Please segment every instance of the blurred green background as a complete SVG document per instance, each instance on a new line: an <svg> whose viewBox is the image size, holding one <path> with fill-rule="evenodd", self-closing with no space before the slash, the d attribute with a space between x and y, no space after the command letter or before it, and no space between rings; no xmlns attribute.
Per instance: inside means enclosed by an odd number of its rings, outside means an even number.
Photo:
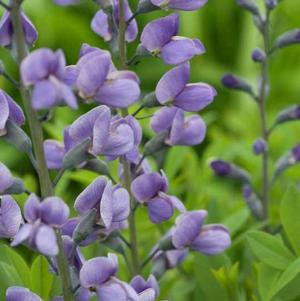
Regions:
<svg viewBox="0 0 300 301"><path fill-rule="evenodd" d="M154 168L163 168L169 177L172 194L177 195L184 202L188 209L204 208L209 210L208 222L221 222L227 225L232 232L233 246L225 255L209 258L196 254L191 254L181 269L168 272L162 282L161 300L178 301L257 300L256 276L254 260L243 238L245 231L259 226L252 218L242 199L239 185L215 178L209 167L209 161L216 156L238 163L251 173L256 187L260 188L260 158L252 154L252 143L259 135L258 111L256 105L249 97L242 94L229 92L220 85L220 78L226 72L232 72L247 78L256 86L260 67L251 61L251 53L254 48L261 45L261 38L254 26L250 15L237 6L234 0L209 0L208 4L199 11L181 13L180 35L199 38L207 48L206 55L192 59L192 82L202 81L212 84L218 90L218 95L214 103L200 113L207 122L209 130L204 144L193 148L176 147L169 151L163 159L161 155L151 159ZM89 1L83 1L82 5L67 7L55 6L51 0L25 0L25 10L39 31L39 38L36 47L60 48L64 50L69 65L76 63L81 44L86 43L103 48L108 47L90 28L90 22L98 7ZM267 106L268 114L268 124L271 124L277 112L290 104L300 103L300 47L290 47L277 53L272 58L270 69L271 88ZM58 290L55 279L50 276L43 261L22 247L17 249L29 267L24 269L31 275L29 286L46 298ZM298 0L283 0L271 19L272 38L290 29L300 27L300 4ZM28 186L32 191L36 190L36 181L34 173L27 158L16 152L12 147L0 142L0 160L9 166L15 175L25 178ZM300 124L292 123L276 129L270 143L270 157L273 162L281 155L300 141ZM65 175L57 188L57 194L72 206L75 198L96 175L85 171L76 171ZM163 64L161 60L149 57L133 68L141 78L141 85L144 93L153 91L159 79L170 67ZM168 224L158 228L147 221L146 212L142 209L138 214L140 252L144 257L156 242L160 232L168 229ZM299 166L292 168L271 189L271 218L274 225L278 223L278 206L290 182L298 183L299 179ZM56 111L52 120L44 126L46 138L61 139L63 127L74 120L80 113L61 108ZM9 73L16 76L16 67L7 50L0 48L0 57L4 62ZM137 18L140 31L148 21L164 15L166 12L154 12ZM87 258L107 252L100 246L94 245L83 250ZM25 274L19 280L2 278L0 294L4 292L5 286L13 284L24 284ZM0 86L19 101L19 96L12 86L1 77ZM33 285L34 274L40 273L48 284ZM143 121L145 140L153 135L148 126L148 120ZM127 281L128 273L121 259L120 277ZM128 56L133 55L137 42L129 45ZM23 204L25 198L19 197L18 201ZM130 1L133 9L136 5L136 1ZM112 164L111 168L116 173L116 165ZM6 249L1 245L3 255Z"/></svg>

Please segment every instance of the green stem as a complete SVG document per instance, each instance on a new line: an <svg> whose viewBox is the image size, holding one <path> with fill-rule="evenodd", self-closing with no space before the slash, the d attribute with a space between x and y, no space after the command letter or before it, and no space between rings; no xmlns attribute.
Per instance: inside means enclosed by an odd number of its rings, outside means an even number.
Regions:
<svg viewBox="0 0 300 301"><path fill-rule="evenodd" d="M131 195L131 212L129 218L129 223L130 245L131 257L133 274L139 274L141 270L141 267L138 250L138 245L136 225L135 211L133 210L134 206L134 201ZM126 62L126 42L125 38L126 28L126 23L124 13L124 0L119 0L118 6L119 10L119 31L118 42L119 56L120 68L124 70L127 67ZM130 193L131 180L131 176L130 163L125 159L123 163L124 165L124 177L123 184L126 189ZM127 109L122 109L122 116L127 116L128 114Z"/></svg>
<svg viewBox="0 0 300 301"><path fill-rule="evenodd" d="M258 105L260 117L261 129L261 136L266 142L268 145L269 135L267 124L266 107L267 91L269 83L269 77L268 73L269 63L269 38L270 15L270 11L267 7L266 20L264 21L263 38L264 46L264 50L266 54L266 60L262 63L261 76L261 84L258 99ZM262 160L262 189L261 193L262 197L263 213L264 219L268 220L269 210L269 187L270 185L268 168L269 160L269 154L268 149L263 153Z"/></svg>
<svg viewBox="0 0 300 301"><path fill-rule="evenodd" d="M43 131L40 122L39 123L37 112L31 107L31 96L29 90L28 91L22 82L20 84L20 92L22 97L25 113L28 121L35 155L38 166L38 175L42 197L44 198L53 195L53 188L45 160L43 142ZM27 50L21 19L21 6L22 0L12 0L11 15L13 25L15 42L17 53L17 60L20 65L22 61L27 55ZM71 287L71 282L68 264L65 256L62 238L59 230L56 230L56 234L59 251L57 258L60 274L63 284L63 293L65 301L72 301L74 300Z"/></svg>

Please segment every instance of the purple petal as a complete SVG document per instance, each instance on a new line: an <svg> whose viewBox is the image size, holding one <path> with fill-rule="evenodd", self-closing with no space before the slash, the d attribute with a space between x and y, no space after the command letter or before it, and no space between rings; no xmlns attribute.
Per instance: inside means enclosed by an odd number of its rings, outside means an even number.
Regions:
<svg viewBox="0 0 300 301"><path fill-rule="evenodd" d="M176 96L176 97L173 103L176 106L181 108L186 111L192 112L196 112L203 109L204 108L212 102L214 98L217 94L215 89L209 85L207 84L202 83L199 83L195 84L188 84L180 94Z"/></svg>
<svg viewBox="0 0 300 301"><path fill-rule="evenodd" d="M71 88L67 85L62 82L60 82L61 98L61 100L65 100L64 101L69 107L73 109L77 109L78 107L76 98Z"/></svg>
<svg viewBox="0 0 300 301"><path fill-rule="evenodd" d="M34 87L32 95L32 104L33 108L37 110L44 109L48 109L53 107L57 105L59 101L58 91L56 86L52 81L48 80L42 80L44 81L39 81Z"/></svg>
<svg viewBox="0 0 300 301"><path fill-rule="evenodd" d="M114 188L113 193L113 222L121 222L127 219L130 213L130 199L129 194L126 189L117 187L119 188Z"/></svg>
<svg viewBox="0 0 300 301"><path fill-rule="evenodd" d="M13 183L13 178L10 171L5 165L0 162L0 193L1 193L8 189Z"/></svg>
<svg viewBox="0 0 300 301"><path fill-rule="evenodd" d="M71 86L75 85L77 77L77 70L76 65L70 65L65 67L63 77L62 75L62 80L66 85Z"/></svg>
<svg viewBox="0 0 300 301"><path fill-rule="evenodd" d="M140 80L136 73L132 71L125 70L117 71L116 70L114 71L109 73L107 79L108 80L125 79L132 80L136 82L138 84L140 84Z"/></svg>
<svg viewBox="0 0 300 301"><path fill-rule="evenodd" d="M162 196L170 202L174 208L176 208L179 212L184 213L186 210L184 205L178 198L174 196L166 195L165 193L161 192L160 191L159 196Z"/></svg>
<svg viewBox="0 0 300 301"><path fill-rule="evenodd" d="M11 22L10 13L7 11L6 10L2 16L0 23L0 45L4 47L8 46L13 43L12 42L13 30Z"/></svg>
<svg viewBox="0 0 300 301"><path fill-rule="evenodd" d="M149 217L152 222L157 224L168 220L172 217L174 210L174 209L171 203L167 200L163 198L158 197L153 199L152 199L147 203L148 205L148 211Z"/></svg>
<svg viewBox="0 0 300 301"><path fill-rule="evenodd" d="M32 222L40 218L40 201L38 197L34 194L31 194L28 198L24 206L24 214L25 218L28 222Z"/></svg>
<svg viewBox="0 0 300 301"><path fill-rule="evenodd" d="M33 231L33 225L31 224L24 224L20 229L18 233L15 236L12 242L11 241L11 246L14 247L20 244L25 241L29 238Z"/></svg>
<svg viewBox="0 0 300 301"><path fill-rule="evenodd" d="M1 89L0 91L0 109L1 107L0 114L0 136L2 136L2 134L6 135L6 131L5 129L6 125L9 115L9 108L5 92L4 93Z"/></svg>
<svg viewBox="0 0 300 301"><path fill-rule="evenodd" d="M44 147L45 157L48 169L61 169L63 166L63 160L65 153L65 148L63 144L62 143L55 140L52 140L48 139L50 140L45 140L44 145Z"/></svg>
<svg viewBox="0 0 300 301"><path fill-rule="evenodd" d="M25 122L25 116L22 109L21 108L10 96L6 94L6 97L9 109L9 119L13 121L15 123L20 126L24 124Z"/></svg>
<svg viewBox="0 0 300 301"><path fill-rule="evenodd" d="M74 141L70 135L70 126L67 126L64 130L64 143L65 151L67 152L73 148L76 144L76 142Z"/></svg>
<svg viewBox="0 0 300 301"><path fill-rule="evenodd" d="M174 107L164 107L155 112L153 116L150 121L150 125L151 127L157 134L168 130L171 128L173 121L177 111L178 111L178 108Z"/></svg>
<svg viewBox="0 0 300 301"><path fill-rule="evenodd" d="M151 288L148 289L143 292L139 294L139 301L155 301L155 291Z"/></svg>
<svg viewBox="0 0 300 301"><path fill-rule="evenodd" d="M175 13L163 18L158 19L147 24L144 29L141 36L141 43L148 51L153 52L157 52L167 43L171 40L172 36L176 36L179 28L179 15Z"/></svg>
<svg viewBox="0 0 300 301"><path fill-rule="evenodd" d="M37 40L38 34L38 33L34 25L33 24L29 19L24 12L21 12L21 18L22 26L24 31L25 37L27 44L32 45Z"/></svg>
<svg viewBox="0 0 300 301"><path fill-rule="evenodd" d="M191 245L191 249L198 251L207 255L216 255L222 252L226 249L231 245L231 241L230 236L228 229L221 225L208 225L203 227L200 233L192 243Z"/></svg>
<svg viewBox="0 0 300 301"><path fill-rule="evenodd" d="M138 34L138 30L137 23L135 19L133 19L129 24L125 33L125 38L127 42L131 42L135 40ZM126 21L127 21L131 18L132 14L132 12L129 5L128 0L125 0L124 3L124 16Z"/></svg>
<svg viewBox="0 0 300 301"><path fill-rule="evenodd" d="M80 3L81 0L54 0L54 4L55 3L58 5L66 6L67 5L72 5Z"/></svg>
<svg viewBox="0 0 300 301"><path fill-rule="evenodd" d="M68 219L67 222L60 227L62 234L62 235L72 237L75 229L79 222L79 218L70 218L72 219Z"/></svg>
<svg viewBox="0 0 300 301"><path fill-rule="evenodd" d="M113 220L113 193L112 184L110 180L105 187L103 192L100 204L100 214L105 227L108 228L110 227Z"/></svg>
<svg viewBox="0 0 300 301"><path fill-rule="evenodd" d="M148 201L157 195L160 190L161 190L163 183L161 175L157 173L147 173L149 174L144 174L140 176L135 179L134 180L131 185L131 190L133 195L136 199L138 201L142 203Z"/></svg>
<svg viewBox="0 0 300 301"><path fill-rule="evenodd" d="M13 286L15 287L9 287L6 292L6 300L9 301L42 301L42 299L37 295L29 291L27 288L19 287Z"/></svg>
<svg viewBox="0 0 300 301"><path fill-rule="evenodd" d="M124 79L120 79L110 80L105 81L103 85L97 92L94 98L96 101L102 104L105 104L113 108L127 108L132 104L137 101L140 95L140 88L138 84L135 80L128 79ZM122 97L119 96L122 95Z"/></svg>
<svg viewBox="0 0 300 301"><path fill-rule="evenodd" d="M199 40L195 40L183 37L176 36L161 49L161 54L160 54L162 58L166 64L177 65L181 64L190 60L193 56L202 54L206 51L204 47Z"/></svg>
<svg viewBox="0 0 300 301"><path fill-rule="evenodd" d="M41 204L40 206L41 214L42 221L49 225L58 226L60 226L64 224L67 220L69 216L69 207L64 202L64 201L57 197L47 197Z"/></svg>
<svg viewBox="0 0 300 301"><path fill-rule="evenodd" d="M108 281L111 277L115 275L118 269L118 264L116 255L112 254L108 254L108 257L97 257L89 260L84 263L82 268L80 271L80 282L83 287L88 288L92 288L97 287L103 284Z"/></svg>
<svg viewBox="0 0 300 301"><path fill-rule="evenodd" d="M142 129L138 121L132 116L127 116L125 119L126 121L133 131L134 137L134 143L135 145L139 145L141 143L142 139Z"/></svg>
<svg viewBox="0 0 300 301"><path fill-rule="evenodd" d="M177 95L184 91L186 85L189 80L190 67L189 63L185 63L172 69L165 74L159 81L155 91L157 99L161 104L166 104L173 101Z"/></svg>
<svg viewBox="0 0 300 301"><path fill-rule="evenodd" d="M172 240L174 246L178 249L183 249L191 244L194 239L198 236L202 227L204 221L208 213L204 210L200 210L198 211L192 211L181 214L176 220L176 224L173 231Z"/></svg>
<svg viewBox="0 0 300 301"><path fill-rule="evenodd" d="M206 126L203 119L196 115L189 117L185 122L184 117L184 113L182 110L178 110L175 117L173 122L172 127L170 134L170 143L173 145L185 145L189 146L196 145L201 143L205 137L206 131Z"/></svg>
<svg viewBox="0 0 300 301"><path fill-rule="evenodd" d="M89 211L91 209L95 208L100 201L105 187L107 183L107 181L105 177L101 176L97 178L76 198L74 207L79 214L82 215Z"/></svg>
<svg viewBox="0 0 300 301"><path fill-rule="evenodd" d="M1 197L0 202L0 237L5 238L11 238L15 236L19 230L21 224L23 219L22 218L21 210L16 202L12 197L8 195L5 195Z"/></svg>
<svg viewBox="0 0 300 301"><path fill-rule="evenodd" d="M46 256L57 256L59 251L57 243L56 236L54 231L51 227L44 225L43 225L38 228L37 234L36 232L35 243L37 248L40 253Z"/></svg>
<svg viewBox="0 0 300 301"><path fill-rule="evenodd" d="M188 255L188 250L169 250L171 251L166 251L165 254L168 261L168 264L169 268L173 268L179 265Z"/></svg>
<svg viewBox="0 0 300 301"><path fill-rule="evenodd" d="M107 14L102 10L98 11L92 20L91 25L92 30L97 34L102 37L105 41L109 41L112 39L112 35L111 31L109 27L108 18Z"/></svg>
<svg viewBox="0 0 300 301"><path fill-rule="evenodd" d="M200 8L206 4L208 0L191 0L187 1L183 0L170 0L167 5L167 8L174 9L182 10L187 11L191 11L196 10ZM160 7L165 7L165 3L167 3L163 0L151 0L152 4L153 4Z"/></svg>
<svg viewBox="0 0 300 301"><path fill-rule="evenodd" d="M134 289L139 294L146 290L150 288L154 291L154 296L158 297L157 296L159 295L159 286L157 281L155 277L151 274L148 278L146 282L142 276L138 275L136 276L131 280L130 284Z"/></svg>

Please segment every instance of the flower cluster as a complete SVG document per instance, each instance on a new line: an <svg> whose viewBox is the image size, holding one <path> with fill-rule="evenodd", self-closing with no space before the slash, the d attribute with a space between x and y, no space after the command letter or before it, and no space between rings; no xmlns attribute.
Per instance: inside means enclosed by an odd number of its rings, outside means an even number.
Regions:
<svg viewBox="0 0 300 301"><path fill-rule="evenodd" d="M168 65L174 65L158 82L152 94L153 103L150 107L160 107L150 119L150 126L155 136L142 147L143 133L136 114L130 114L132 106L140 100L141 91L139 78L133 71L117 70L109 51L82 44L77 64L67 66L63 50L53 51L46 48L36 49L20 60L21 85L25 103L29 104L34 113L27 116L30 122L34 121L32 140L35 147L35 155L27 151L37 171L41 186L41 197L26 190L4 165L0 163L0 192L1 196L0 215L0 237L12 239L11 246L24 245L48 258L51 272L60 276L63 283L69 282L69 287L63 284L63 294L53 299L69 301L69 294L74 295L78 301L84 301L95 295L101 301L123 300L128 301L155 301L159 295L158 279L168 270L180 264L187 257L189 249L207 255L218 255L230 246L230 237L228 229L219 224L203 225L208 212L203 210L189 211L185 208L184 201L170 194L168 180L163 170L157 171L148 163L147 158L165 146L192 146L202 143L206 134L206 123L197 113L207 107L217 95L216 90L206 82L190 83L190 59L205 52L203 44L197 39L178 36L179 28L179 13L173 13L167 16L150 22L144 29L141 35L137 53L142 50L144 56L156 56ZM127 0L98 1L101 9L97 12L91 23L92 30L109 42L112 50L136 39L138 32L135 16L145 3L140 3L134 15ZM171 220L176 213L180 213L174 224L161 240L154 246L144 264L140 262L134 221L136 212L141 207L147 209L150 222L156 224ZM20 140L25 141L27 149L31 147L30 141L21 127L26 121L22 110L5 92L0 91L0 136L11 142L20 149ZM34 141L42 130L37 117L40 113L64 105L76 110L80 105L88 110L63 129L63 142L51 139ZM63 200L53 194L53 189L66 170L89 169L99 174L77 197L73 205L78 216L69 219L69 208ZM36 30L23 12L19 11L25 44L14 38L16 22L12 22L10 12L6 12L0 25L0 41L3 46L25 47L31 46L36 38ZM81 246L87 246L98 240L127 259L127 253L131 252L131 260L126 260L133 277L129 283L117 278L118 260L116 254L109 253L107 257L97 257L86 260L81 253ZM150 9L169 8L181 10L196 10L205 4L207 0L177 1L153 1L146 3ZM25 288L12 287L7 290L7 300L42 300ZM23 217L18 205L11 195L16 192L29 194L24 207ZM114 179L108 164L114 160L119 166L119 179ZM143 266L151 262L153 266L149 279L144 279ZM58 5L78 4L76 0L55 0ZM128 226L130 230L129 243L120 232ZM57 177L51 182L49 170L58 170ZM141 103L139 112L145 107Z"/></svg>

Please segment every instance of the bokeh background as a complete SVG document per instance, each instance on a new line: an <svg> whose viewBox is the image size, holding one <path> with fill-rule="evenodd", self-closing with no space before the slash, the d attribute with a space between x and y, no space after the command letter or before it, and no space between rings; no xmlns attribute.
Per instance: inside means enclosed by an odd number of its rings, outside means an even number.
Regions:
<svg viewBox="0 0 300 301"><path fill-rule="evenodd" d="M196 12L181 13L180 35L199 38L207 48L206 55L192 59L192 82L203 81L211 84L219 91L215 102L200 114L208 123L208 132L204 144L193 148L176 147L150 160L154 168L163 168L170 179L171 193L178 196L185 204L188 209L204 208L209 211L208 222L222 222L230 228L233 240L233 247L224 255L209 258L193 253L181 267L167 273L161 284L161 300L178 301L255 300L256 288L256 279L254 259L243 237L246 230L262 226L253 220L241 196L241 187L235 183L216 178L209 167L210 159L218 157L231 160L247 169L253 176L253 180L258 190L260 186L260 158L252 154L252 143L259 135L259 124L257 107L249 97L242 94L225 90L220 83L221 76L226 72L232 72L247 78L253 85L257 85L259 66L251 61L251 53L254 48L261 45L261 38L254 26L250 15L237 6L234 0L209 0L208 5ZM51 0L25 0L25 10L39 31L39 38L35 47L49 47L53 49L63 48L69 65L76 63L81 44L86 43L103 48L108 47L90 28L90 21L98 9L91 1L83 1L82 5L67 7L60 7L53 4ZM0 297L1 301L6 287L12 284L27 285L47 299L58 291L57 281L49 273L45 261L22 247L18 248L14 258L10 258L4 242L0 247ZM300 47L289 47L273 56L270 68L271 87L267 106L268 114L268 123L270 126L278 111L290 104L300 103ZM27 185L32 191L36 190L36 178L27 158L0 140L0 160L9 166L14 174L24 178ZM296 0L283 0L273 16L271 29L273 38L290 29L300 27L300 2ZM292 123L281 126L273 133L269 147L272 162L300 141L300 124ZM98 175L85 171L78 171L66 174L55 191L72 207L75 197ZM170 67L163 64L161 60L153 58L147 58L132 68L140 76L144 93L153 91L159 79ZM145 209L138 213L138 231L141 253L144 257L155 243L161 232L168 230L169 224L158 227L150 224L147 220ZM278 222L278 205L290 183L299 181L299 165L288 171L271 189L271 218L274 225ZM45 137L57 139L61 139L64 126L71 122L88 107L83 106L80 113L61 108L56 111L51 121L44 125ZM0 48L0 57L10 74L16 76L16 66L8 51ZM154 12L137 18L140 31L148 21L164 15L166 12ZM87 258L108 252L101 246L96 244L83 250ZM20 97L13 87L0 77L0 87L6 91L19 101ZM145 141L153 135L148 126L148 120L143 120ZM120 277L128 281L128 272L121 259ZM137 43L129 44L128 57L132 56ZM14 266L16 261L22 262L23 272ZM130 1L132 9L136 7L136 1ZM20 204L24 204L24 198L18 197ZM113 163L111 167L116 174L116 167ZM6 266L1 263L10 260Z"/></svg>

